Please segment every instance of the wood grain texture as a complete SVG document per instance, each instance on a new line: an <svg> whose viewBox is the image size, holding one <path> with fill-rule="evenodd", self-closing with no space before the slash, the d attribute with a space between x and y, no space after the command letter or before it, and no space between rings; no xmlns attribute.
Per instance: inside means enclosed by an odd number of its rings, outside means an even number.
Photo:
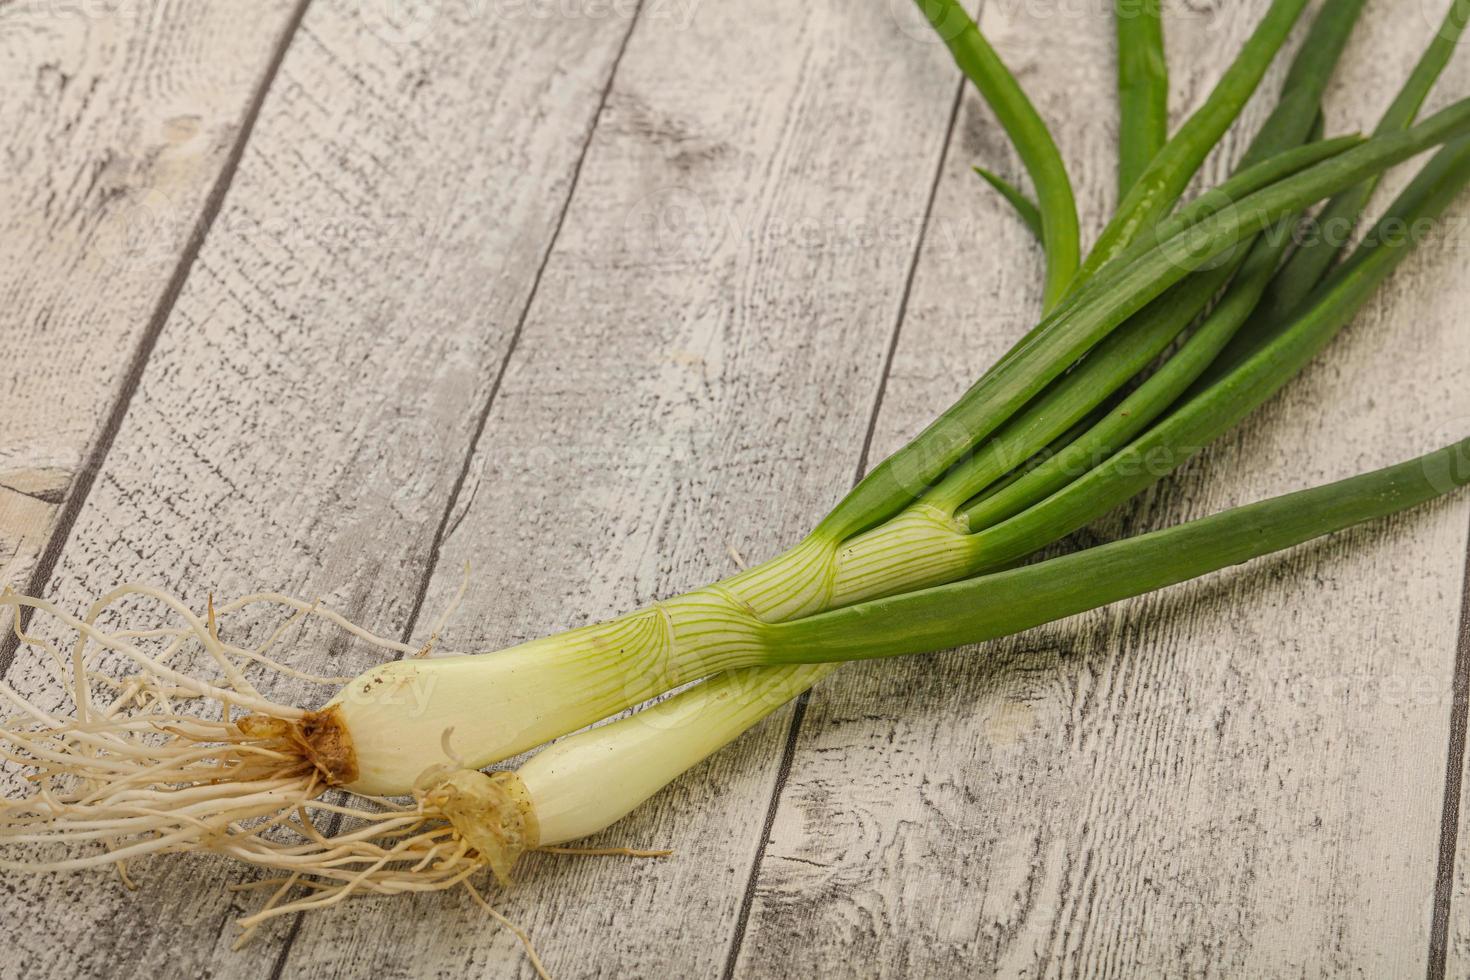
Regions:
<svg viewBox="0 0 1470 980"><path fill-rule="evenodd" d="M25 586L60 508L126 381L130 365L226 164L297 5L291 0L210 5L200 11L181 3L6 4L0 7L0 155L5 161L0 193L0 320L6 354L0 362L0 581Z"/></svg>
<svg viewBox="0 0 1470 980"><path fill-rule="evenodd" d="M879 394L958 80L908 2L646 0L622 60L629 5L392 4L384 0L316 0L291 47L224 203L58 565L52 591L71 607L129 577L158 581L196 603L265 586L317 597L389 635L407 630L432 568L418 639L473 565L472 589L445 637L457 649L488 649L609 615L730 572L730 549L755 561L796 540L850 484ZM973 651L846 669L812 697L783 788L776 777L792 715L784 711L606 834L601 843L676 846L667 862L536 857L498 905L532 932L557 977L722 974L834 976L1412 976L1425 971L1469 505L1456 499L1262 563ZM44 145L7 133L24 157L64 146L73 175L30 157L24 180L0 184L0 255L35 281L14 290L26 343L56 342L45 371L0 377L0 559L49 521L106 408L71 379L120 377L84 327L144 320L169 268L91 274L116 208L143 209L177 169L150 134L188 131L169 100L198 97L214 109L181 144L227 142L235 57L205 58L217 33L252 51L276 13L211 12L177 28L159 6L146 44L89 25L86 39L33 32L16 77L48 79L72 119ZM516 942L460 896L367 901L274 927L244 953L229 954L230 920L257 900L222 890L248 873L197 857L139 866L133 895L106 876L0 880L1 976L529 976ZM1470 415L1459 271L1470 243L1462 205L1434 248L1413 259L1342 339L1283 396L1152 495L1083 536L1109 538L1395 461L1462 434ZM1029 325L1039 300L1040 250L968 166L1020 170L983 106L967 95L947 154L883 397L873 459L899 446ZM1102 4L989 4L986 29L1058 131L1088 228L1097 231L1115 193L1112 31ZM1432 27L1415 1L1372 3L1331 96L1334 127L1370 126ZM1168 5L1175 115L1200 100L1266 1ZM320 630L295 641L291 662L351 673L373 658ZM1470 974L1468 844L1462 843L1447 976ZM54 406L65 422L9 455L10 400ZM111 198L80 183L96 145L131 152ZM52 45L89 65L88 88L50 77ZM23 659L9 680L44 700L47 673ZM1208 169L1216 179L1245 143L1237 130ZM1466 92L1470 69L1461 59L1440 91ZM772 835L762 857L763 821L779 789ZM111 102L65 101L115 86ZM6 98L0 122L33 110ZM54 306L72 332L43 330ZM757 872L746 933L741 905Z"/></svg>
<svg viewBox="0 0 1470 980"><path fill-rule="evenodd" d="M1194 584L974 650L845 670L814 694L771 833L737 976L806 975L847 963L864 976L1416 976L1425 973L1469 503L1461 498ZM1467 286L1453 280L1467 244L1462 203L1435 247L1412 259L1343 337L1281 397L1146 499L1088 532L1107 539L1396 461L1460 436L1470 412L1470 343L1459 321ZM1003 310L1020 269L972 244L952 255L924 253L878 432L877 447L892 450L970 377L949 366L957 339L984 364L1024 325L974 317L987 300ZM1034 84L1044 102L1062 98L1060 143L1076 155L1082 201L1098 202L1113 177L1102 143L1107 55L1078 49L1054 58L1059 34L1105 36L1106 26L1041 20L996 26L998 48L1025 65L1046 58L1047 73ZM1430 34L1429 22L1394 5L1372 3L1328 104L1333 128L1370 126ZM1238 42L1250 2L1168 22L1176 105L1198 99ZM972 210L964 158L950 161L939 211ZM1465 92L1470 66L1460 61L1440 86L1446 96Z"/></svg>
<svg viewBox="0 0 1470 980"><path fill-rule="evenodd" d="M459 587L462 563L473 562L472 590L444 636L453 649L490 649L622 611L733 572L729 548L757 561L796 541L853 481L959 81L942 47L910 43L882 4L749 2L698 5L688 26L645 10L620 68L560 238L480 446L425 608L440 609ZM717 976L725 964L782 746L784 713L607 834L605 841L677 848L676 857L662 863L567 857L527 860L516 889L498 897L503 911L531 933L554 976ZM456 895L418 901L411 916L398 902L361 902L355 915L307 917L283 975L491 976L530 975L517 943Z"/></svg>
<svg viewBox="0 0 1470 980"><path fill-rule="evenodd" d="M384 633L406 631L436 534L562 211L628 23L626 16L570 22L443 15L425 31L369 19L370 4L313 4L292 43L221 213L148 364L143 381L57 568L52 594L73 609L120 582L138 578L175 590L201 609L210 590L223 597L267 587L317 597ZM260 901L225 889L249 875L220 861L161 860L135 870L141 890L129 895L108 875L0 879L6 938L0 976L264 976L279 955L291 922L282 922L241 954L229 954L233 918ZM355 673L371 661L330 634L307 633L291 653L293 661ZM18 660L8 680L39 699L54 696L47 671L33 657Z"/></svg>

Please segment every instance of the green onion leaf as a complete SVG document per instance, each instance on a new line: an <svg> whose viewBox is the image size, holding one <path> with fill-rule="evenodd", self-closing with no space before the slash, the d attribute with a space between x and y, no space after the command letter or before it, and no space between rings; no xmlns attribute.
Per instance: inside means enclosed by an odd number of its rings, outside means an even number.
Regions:
<svg viewBox="0 0 1470 980"><path fill-rule="evenodd" d="M1188 523L1027 566L893 597L875 600L770 627L768 663L819 663L929 652L993 639L1181 582L1337 531L1410 508L1470 483L1470 442L1469 438L1421 458L1324 486L1241 507Z"/></svg>
<svg viewBox="0 0 1470 980"><path fill-rule="evenodd" d="M1080 528L1165 476L1279 390L1347 323L1376 288L1419 242L1395 230L1421 228L1425 220L1438 215L1470 179L1470 140L1460 139L1443 149L1419 173L1384 216L1373 235L1336 274L1322 286L1288 329L1101 465L1037 505L977 535L984 568L1002 567Z"/></svg>
<svg viewBox="0 0 1470 980"><path fill-rule="evenodd" d="M1013 208L1017 215L1038 240L1044 244L1045 237L1041 214L1039 208L1017 188L994 173L975 165L974 172L993 187Z"/></svg>
<svg viewBox="0 0 1470 980"><path fill-rule="evenodd" d="M1226 295L1175 354L1094 425L1049 458L994 493L973 502L955 515L972 531L981 531L1029 508L1112 455L1171 406L1208 367L1254 309L1289 240L1289 222L1284 222L1256 242Z"/></svg>
<svg viewBox="0 0 1470 980"><path fill-rule="evenodd" d="M1470 99L1453 105L1408 131L1375 138L1250 195L1156 245L1075 302L1065 305L908 445L875 467L819 525L813 534L828 541L840 541L887 519L929 488L932 483L1041 390L1123 322L1178 281L1282 218L1429 148L1470 132Z"/></svg>
<svg viewBox="0 0 1470 980"><path fill-rule="evenodd" d="M1305 0L1275 0L1237 57L1204 103L1154 157L1133 185L1098 240L1078 275L1078 282L1087 282L1095 273L1170 211L1210 152L1241 112L1305 7Z"/></svg>
<svg viewBox="0 0 1470 980"><path fill-rule="evenodd" d="M1242 334L1241 345L1265 334L1273 323L1278 324L1319 282L1350 237L1378 183L1376 176L1348 190L1329 202L1314 222L1320 233L1297 249L1268 290L1258 315ZM1412 124L1429 92L1447 64L1470 18L1470 0L1454 0L1446 17L1406 82L1382 118L1375 132L1379 135L1401 131Z"/></svg>
<svg viewBox="0 0 1470 980"><path fill-rule="evenodd" d="M1017 150L1036 190L1047 268L1043 307L1050 310L1066 292L1075 276L1080 258L1078 222L1073 190L1055 141L1040 115L958 0L915 0L945 42L959 67L984 97Z"/></svg>
<svg viewBox="0 0 1470 980"><path fill-rule="evenodd" d="M1166 142L1168 134L1168 73L1159 0L1115 0L1114 11L1117 35L1118 89L1120 115L1119 134L1119 198L1124 198Z"/></svg>

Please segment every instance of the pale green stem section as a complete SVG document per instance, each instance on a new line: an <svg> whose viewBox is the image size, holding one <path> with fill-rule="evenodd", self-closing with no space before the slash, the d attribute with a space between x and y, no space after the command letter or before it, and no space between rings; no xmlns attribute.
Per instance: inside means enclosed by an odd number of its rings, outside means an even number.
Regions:
<svg viewBox="0 0 1470 980"><path fill-rule="evenodd" d="M708 674L751 663L763 652L766 626L719 585L681 595L616 619L542 638L489 655L411 659L385 664L354 679L332 700L351 736L359 774L349 789L374 796L406 793L428 766L450 764L479 770Z"/></svg>
<svg viewBox="0 0 1470 980"><path fill-rule="evenodd" d="M552 845L585 837L600 831L625 816L659 790L835 669L837 665L803 665L779 668L753 668L726 672L635 714L562 739L537 754L516 772L528 792L538 825L541 845Z"/></svg>
<svg viewBox="0 0 1470 980"><path fill-rule="evenodd" d="M349 788L362 793L385 795L406 792L428 766L448 764L482 769L687 683L760 660L766 651L767 625L873 598L952 581L976 566L976 539L949 515L926 504L916 504L889 522L838 547L811 537L781 556L717 584L677 596L612 620L541 638L491 654L402 660L377 667L349 683L333 701L353 740L360 777Z"/></svg>

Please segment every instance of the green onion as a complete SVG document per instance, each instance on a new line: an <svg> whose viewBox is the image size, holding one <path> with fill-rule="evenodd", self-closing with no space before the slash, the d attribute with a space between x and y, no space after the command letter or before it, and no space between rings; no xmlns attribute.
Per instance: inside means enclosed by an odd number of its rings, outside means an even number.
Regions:
<svg viewBox="0 0 1470 980"><path fill-rule="evenodd" d="M1083 283L1166 214L1182 194L1203 161L1241 112L1305 7L1305 0L1275 0L1244 48L1206 100L1157 154L1134 182L1077 275Z"/></svg>
<svg viewBox="0 0 1470 980"><path fill-rule="evenodd" d="M941 649L992 639L1190 579L1414 506L1470 483L1470 438L1419 459L1326 486L1243 507L1176 527L1019 568L847 607L770 627L761 658L768 663L785 657L793 666L758 671L732 670L635 716L557 742L517 772L532 799L550 801L541 831L560 840L594 833L615 822L653 793L845 661ZM1387 238L1357 254L1317 305L1322 312L1306 317L1293 343L1284 339L1220 385L1215 398L1202 400L1146 449L1179 450L1169 435L1207 436L1227 418L1215 415L1205 427L1189 424L1212 413L1224 392L1248 390L1252 395L1235 410L1241 414L1264 398L1274 380L1301 367L1301 353L1315 349L1407 251L1412 241ZM1433 215L1470 180L1470 139L1444 149L1405 191L1383 223ZM1099 494L1086 517L1031 530L1029 553L1106 510L1121 496L1163 476L1163 469L1148 470L1136 453L1115 458L1135 465L1096 470L1119 487L1133 470L1143 475L1123 491ZM1002 541L980 550L993 556L986 564L1004 566L1012 560ZM1169 454L1168 469L1183 460Z"/></svg>
<svg viewBox="0 0 1470 980"><path fill-rule="evenodd" d="M1168 73L1159 0L1115 0L1114 11L1117 34L1118 86L1120 115L1119 138L1119 199L1124 199L1166 142L1168 134Z"/></svg>
<svg viewBox="0 0 1470 980"><path fill-rule="evenodd" d="M1313 224L1318 234L1298 248L1268 288L1260 307L1222 360L1230 364L1260 343L1316 286L1349 239L1379 180L1375 176L1341 193L1327 204ZM1454 0L1441 26L1397 96L1383 116L1375 132L1380 135L1402 131L1413 123L1426 97L1447 64L1470 18L1470 0Z"/></svg>
<svg viewBox="0 0 1470 980"><path fill-rule="evenodd" d="M285 603L296 616L322 616L389 652L409 652L309 603L254 595L200 615L155 590L121 586L80 619L40 599L0 594L21 638L21 610L47 615L79 636L71 660L36 640L58 663L75 711L44 710L0 683L18 718L0 732L14 757L44 773L43 791L0 809L0 848L106 844L78 857L0 857L0 869L72 870L163 852L207 849L315 882L330 903L358 888L387 891L451 887L485 866L505 881L519 853L595 833L844 661L918 653L983 641L1176 583L1418 504L1470 482L1470 440L1394 467L1110 544L1029 564L1041 551L1139 493L1254 410L1319 354L1419 242L1392 229L1423 229L1470 183L1470 100L1410 125L1470 13L1470 0L1459 1L1373 138L1320 139L1320 99L1362 7L1362 0L1328 0L1288 73L1280 98L1233 177L1181 207L1177 199L1253 91L1303 9L1304 0L1277 0L1203 107L1165 142L1162 30L1153 0L1132 24L1118 1L1121 206L1080 274L1072 186L1045 125L968 15L954 0L921 0L921 6L1010 135L1036 188L1037 204L990 172L978 171L1041 237L1048 261L1044 317L928 429L875 468L793 549L741 574L614 619L485 655L396 660L349 681L318 711L267 701L244 676L245 663L279 668L265 646L245 651L220 639L218 619L258 601ZM1360 247L1328 274L1333 250L1302 248L1282 267L1296 221L1323 198L1354 220L1382 171L1438 146ZM182 626L108 631L97 623L111 603L141 598L159 602ZM332 837L300 828L297 841L262 833L318 809L357 821ZM91 643L129 665L123 694L103 688L83 655ZM697 681L696 685L628 717L573 735L569 733ZM513 773L476 771L558 738ZM374 799L371 806L322 802L331 785ZM214 705L214 714L177 710L183 697ZM411 807L384 806L380 796L413 795ZM139 646L143 636L167 644L160 656ZM186 651L215 670L188 670Z"/></svg>
<svg viewBox="0 0 1470 980"><path fill-rule="evenodd" d="M516 782L533 802L539 843L554 844L598 833L626 815L654 793L846 661L940 650L995 638L1191 579L1421 504L1470 482L1469 439L1421 458L1333 484L1261 502L1174 527L1016 569L863 604L769 627L767 663L786 659L790 666L728 671L630 717L559 740L516 770Z"/></svg>
<svg viewBox="0 0 1470 980"><path fill-rule="evenodd" d="M958 0L915 0L945 42L959 67L984 97L1015 146L1036 190L1042 241L1048 263L1043 305L1049 309L1064 295L1074 278L1080 258L1078 222L1072 186L1055 142L1040 115ZM1010 194L993 179L991 183L1015 203Z"/></svg>
<svg viewBox="0 0 1470 980"><path fill-rule="evenodd" d="M994 188L1013 208L1018 216L1040 243L1045 241L1045 233L1039 208L1017 188L994 173L976 165L973 171Z"/></svg>
<svg viewBox="0 0 1470 980"><path fill-rule="evenodd" d="M537 640L494 655L399 662L380 667L347 686L329 707L332 724L346 729L354 747L353 778L341 780L363 792L402 792L429 760L479 766L493 763L709 673L763 662L768 625L891 591L896 575L909 576L910 588L968 574L1023 555L1121 501L1152 478L1129 464L1158 445L1178 455L1229 424L1286 380L1333 333L1412 243L1387 244L1347 267L1295 329L1208 394L1186 404L1115 457L1042 503L981 534L970 535L941 508L916 508L884 527L834 544L816 535L782 557L710 588L671 598L616 620ZM1175 279L1207 257L1229 248L1247 221L1278 217L1461 129L1470 105L1445 111L1408 133L1371 141L1259 192L1180 234L1192 237L1180 266L1167 241L1125 270L1118 288L1136 292L1135 279ZM1459 187L1459 147L1439 157L1410 188L1397 215L1425 214ZM452 738L445 739L446 719L454 719Z"/></svg>

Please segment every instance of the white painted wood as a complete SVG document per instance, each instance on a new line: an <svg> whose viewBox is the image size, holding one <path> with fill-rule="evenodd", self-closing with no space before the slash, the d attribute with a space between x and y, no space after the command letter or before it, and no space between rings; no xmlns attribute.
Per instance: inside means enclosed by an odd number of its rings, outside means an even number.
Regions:
<svg viewBox="0 0 1470 980"><path fill-rule="evenodd" d="M473 16L444 7L426 31L390 32L367 4L325 2L312 5L286 56L230 190L57 567L52 594L72 608L133 577L165 585L202 609L210 590L223 597L266 587L322 598L356 619L389 634L404 631L441 520L562 209L628 22L623 13L572 22ZM129 895L108 875L0 879L0 918L7 924L0 976L263 976L278 957L291 925L285 920L240 954L228 953L235 918L261 899L224 890L251 875L217 860L162 860L133 868L141 889ZM328 634L309 633L288 651L293 661L354 673L370 661ZM52 695L35 655L18 661L8 680L38 698Z"/></svg>
<svg viewBox="0 0 1470 980"><path fill-rule="evenodd" d="M0 582L25 586L56 514L121 390L136 349L181 257L296 7L290 0L212 4L198 10L176 3L17 3L0 6L0 197L0 449Z"/></svg>
<svg viewBox="0 0 1470 980"><path fill-rule="evenodd" d="M845 670L814 696L765 856L735 975L1415 975L1425 964L1468 507L1456 500L1281 558L973 652ZM472 462L425 608L431 620L474 563L473 589L445 639L480 650L611 614L729 572L729 547L755 561L796 539L852 480L946 127L956 74L901 0L857 4L646 0L526 326ZM389 21L377 0L317 0L289 52L226 202L59 564L54 592L71 605L134 575L165 583L196 602L265 585L324 599L389 634L405 628L438 526L566 197L627 23L626 4L592 4L552 20L492 4L424 5L421 20ZM1465 236L1455 224L1443 248L1416 258L1309 375L1218 448L1095 535L1129 532L1387 463L1459 434L1470 414L1456 275ZM556 975L719 975L735 938L790 715L782 713L606 835L603 843L676 846L663 863L538 857L500 906L531 930ZM897 447L1028 326L1039 295L1039 254L1010 213L967 172L976 161L1019 172L987 113L966 99L884 399L875 451ZM260 976L287 950L287 922L231 955L229 919L255 902L220 889L249 875L192 858L134 868L143 888L130 896L108 877L0 880L7 935L0 976ZM1059 131L1089 227L1098 228L1114 189L1111 26L1090 4L990 4L986 28ZM305 920L282 964L284 975L460 976L529 973L516 943L461 897L361 901ZM1368 126L1428 33L1415 9L1373 3L1334 93L1333 121ZM26 447L0 495L0 548L47 522L107 401L63 410L68 438ZM1238 5L1170 5L1176 108L1199 99L1250 25ZM76 291L65 249L29 290L98 311L156 297L167 270ZM0 386L0 398L71 406L73 375L57 370ZM296 643L293 660L350 672L368 659L317 632ZM117 111L171 120L141 70ZM1450 977L1470 970L1470 937L1453 918ZM44 697L44 676L24 661L11 681ZM235 69L227 58L189 82L201 92ZM55 357L103 359L69 335ZM1441 90L1465 91L1464 63Z"/></svg>
<svg viewBox="0 0 1470 980"><path fill-rule="evenodd" d="M650 5L635 30L545 279L474 462L464 498L471 503L446 547L426 608L440 609L459 586L463 562L474 564L471 590L445 637L457 649L488 649L612 614L733 572L728 548L757 561L798 540L853 480L959 79L942 47L908 42L881 3L751 1L697 4L687 27ZM527 859L517 888L497 897L505 913L530 931L554 976L710 977L723 969L766 810L788 716L784 712L605 836L605 842L675 847L678 855L662 863L570 857ZM306 918L284 975L504 976L530 973L519 945L458 895L415 903L363 902L354 913ZM1018 230L1007 240L1034 255Z"/></svg>
<svg viewBox="0 0 1470 980"><path fill-rule="evenodd" d="M845 969L867 976L1417 976L1425 972L1469 502L1459 498L1274 559L977 650L845 670L814 695L771 833L737 976L807 975ZM1093 529L1104 538L1129 533L1396 461L1460 436L1470 412L1470 346L1461 321L1467 286L1455 281L1465 243L1463 203L1440 246L1412 259L1366 314L1282 397L1137 506ZM973 316L989 299L1003 309L1016 269L975 246L924 257L879 428L878 448L892 450L970 377L950 366L955 342L988 361L1023 324ZM1429 35L1429 24L1396 4L1371 4L1330 101L1333 127L1370 126ZM1073 148L1107 111L1089 85L1108 71L1106 51L1051 59L1058 34L1090 28L1022 20L995 41L1009 56L1050 58L1042 86L1066 92L1061 141ZM1170 20L1175 84L1198 96L1245 24L1238 5L1222 6L1211 21ZM951 160L941 208L967 209L965 159ZM1112 181L1096 152L1083 159L1084 200L1095 201ZM1446 96L1465 91L1470 65L1460 60L1440 86Z"/></svg>

